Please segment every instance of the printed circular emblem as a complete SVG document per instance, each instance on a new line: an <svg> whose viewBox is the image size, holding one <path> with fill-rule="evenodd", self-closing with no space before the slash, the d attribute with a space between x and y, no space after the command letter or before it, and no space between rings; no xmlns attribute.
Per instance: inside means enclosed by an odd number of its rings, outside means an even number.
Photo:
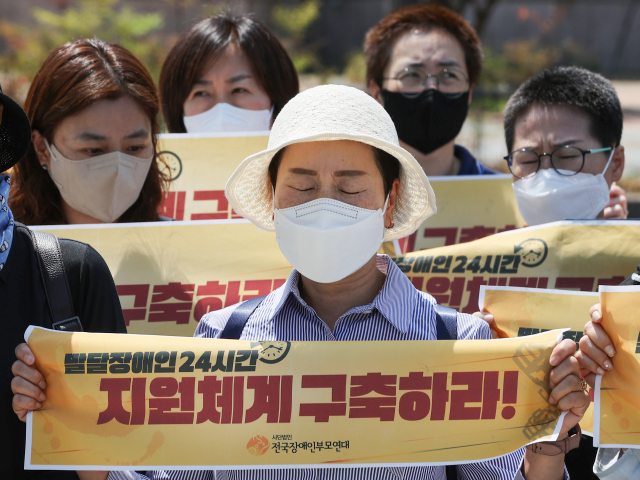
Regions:
<svg viewBox="0 0 640 480"><path fill-rule="evenodd" d="M527 239L514 247L514 253L519 254L521 258L521 265L532 268L538 266L544 262L548 253L548 247L545 241L540 239Z"/></svg>
<svg viewBox="0 0 640 480"><path fill-rule="evenodd" d="M161 162L158 163L161 172L166 173L171 177L171 181L175 181L182 173L182 164L180 159L178 155L170 151L163 151L158 153L158 158L163 155L164 164Z"/></svg>
<svg viewBox="0 0 640 480"><path fill-rule="evenodd" d="M274 364L279 362L285 358L289 351L291 346L290 342L286 341L276 341L272 342L260 342L262 347L259 353L259 357L260 361L270 364Z"/></svg>
<svg viewBox="0 0 640 480"><path fill-rule="evenodd" d="M260 435L256 435L249 440L246 447L249 453L255 456L260 456L267 452L269 448L269 442L267 438Z"/></svg>

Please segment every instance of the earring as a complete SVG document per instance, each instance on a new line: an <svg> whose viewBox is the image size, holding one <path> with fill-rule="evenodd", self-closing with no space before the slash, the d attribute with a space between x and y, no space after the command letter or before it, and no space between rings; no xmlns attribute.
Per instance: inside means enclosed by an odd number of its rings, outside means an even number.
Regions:
<svg viewBox="0 0 640 480"><path fill-rule="evenodd" d="M42 167L43 170L48 171L48 166L45 164L43 164Z"/></svg>
<svg viewBox="0 0 640 480"><path fill-rule="evenodd" d="M394 228L394 223L392 219L391 224L391 225L385 228L390 229Z"/></svg>

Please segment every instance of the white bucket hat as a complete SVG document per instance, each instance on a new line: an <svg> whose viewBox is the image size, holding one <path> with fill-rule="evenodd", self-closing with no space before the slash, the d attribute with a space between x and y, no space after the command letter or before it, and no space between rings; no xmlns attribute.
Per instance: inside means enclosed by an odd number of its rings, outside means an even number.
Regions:
<svg viewBox="0 0 640 480"><path fill-rule="evenodd" d="M423 170L414 157L399 145L397 133L391 117L375 99L356 88L337 85L324 85L309 89L297 95L287 103L278 115L270 133L267 149L248 157L239 165L226 184L225 195L235 211L252 222L263 230L274 231L272 189L268 172L269 164L276 153L283 148L294 143L341 140L351 140L361 142L382 149L400 161L400 187L394 210L394 227L385 231L385 241L403 238L414 232L424 220L436 212L435 195Z"/></svg>

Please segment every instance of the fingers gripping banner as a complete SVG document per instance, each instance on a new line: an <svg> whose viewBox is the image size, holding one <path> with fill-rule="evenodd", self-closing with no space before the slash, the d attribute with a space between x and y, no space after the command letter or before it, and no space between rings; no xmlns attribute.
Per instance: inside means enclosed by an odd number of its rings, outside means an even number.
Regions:
<svg viewBox="0 0 640 480"><path fill-rule="evenodd" d="M600 291L602 318L601 325L611 340L617 354L612 358L613 370L596 377L596 398L594 436L594 444L603 447L640 448L640 286L601 286Z"/></svg>
<svg viewBox="0 0 640 480"><path fill-rule="evenodd" d="M500 456L532 442L557 438L562 414L547 402L551 351L561 336L560 330L534 336L494 341L314 342L257 342L175 337L57 332L30 326L25 335L48 385L43 409L28 414L26 466L37 469L149 469L167 467L184 469L229 466L329 465L333 466L466 463ZM207 438L207 449L198 448L194 439Z"/></svg>
<svg viewBox="0 0 640 480"><path fill-rule="evenodd" d="M584 325L590 320L589 313L590 307L599 301L598 292L580 292L545 289L534 289L511 287L500 287L482 286L480 291L479 304L479 310L491 313L494 317L494 323L493 328L501 338L521 337L560 328L567 328L562 337L574 340L578 349L580 339L583 335ZM593 429L593 402L580 422L582 433L592 435ZM594 401L594 391L590 390L591 400Z"/></svg>

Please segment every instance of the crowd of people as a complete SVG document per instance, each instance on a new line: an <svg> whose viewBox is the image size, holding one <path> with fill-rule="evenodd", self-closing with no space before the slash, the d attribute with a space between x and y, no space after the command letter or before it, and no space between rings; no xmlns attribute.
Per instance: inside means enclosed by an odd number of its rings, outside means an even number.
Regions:
<svg viewBox="0 0 640 480"><path fill-rule="evenodd" d="M436 302L428 293L418 291L388 256L377 254L383 242L410 236L436 209L436 199L427 176L496 174L457 141L482 70L482 48L476 32L461 16L443 7L423 4L396 9L368 31L364 43L368 92L332 84L299 92L298 76L289 55L271 31L253 17L224 13L199 21L179 38L163 64L158 91L146 68L127 49L94 38L65 43L51 53L33 80L23 110L7 96L1 94L0 171L7 171L0 184L2 250L0 254L0 290L6 327L2 352L2 448L0 467L13 478L152 479L365 478L561 479L566 477L620 479L640 476L640 455L634 450L596 449L581 435L578 424L591 401L584 384L613 369L611 343L603 329L598 305L593 307L577 354L575 341L565 340L554 349L549 401L566 412L555 455L527 447L495 459L451 468L434 467L256 470L185 472L30 472L23 469L26 412L41 408L46 398L46 382L34 366L34 355L21 339L27 325L53 326L53 316L41 277L42 267L29 225L83 224L170 221L157 213L169 181L158 164L156 141L161 110L169 132L195 134L271 130L267 149L245 159L229 180L225 194L235 211L263 229L274 231L281 251L294 268L287 282L260 301L247 320L238 338L253 340L327 341L348 340L436 340ZM616 183L622 176L626 157L621 141L624 115L611 81L581 67L556 67L542 71L522 84L509 100L504 111L505 157L520 212L529 226L565 219L621 219L628 215L625 193ZM74 310L85 331L126 333L117 292L106 264L90 245L61 239L60 252ZM491 339L490 318L458 313L458 339ZM194 336L219 339L236 305L203 316Z"/></svg>

